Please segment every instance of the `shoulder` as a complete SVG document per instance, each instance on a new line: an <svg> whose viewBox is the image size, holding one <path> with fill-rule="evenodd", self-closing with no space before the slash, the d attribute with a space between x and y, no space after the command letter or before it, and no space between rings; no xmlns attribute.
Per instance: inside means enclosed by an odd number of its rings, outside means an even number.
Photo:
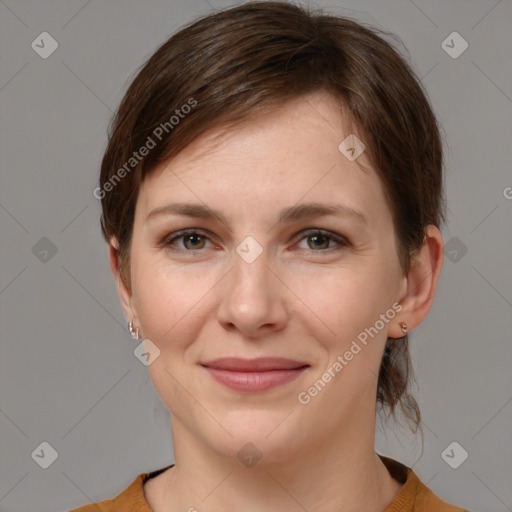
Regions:
<svg viewBox="0 0 512 512"><path fill-rule="evenodd" d="M142 493L144 474L140 474L136 478L128 487L116 496L116 497L95 503L91 503L71 510L68 512L120 512L129 510L128 507L133 510L148 512L143 508L138 507L141 503L141 496L143 499L143 491Z"/></svg>
<svg viewBox="0 0 512 512"><path fill-rule="evenodd" d="M142 473L137 476L128 487L113 498L94 503L91 503L71 510L68 512L129 512L153 512L146 501L144 494L143 486L146 481L156 476L167 469L172 466L168 466L149 473Z"/></svg>
<svg viewBox="0 0 512 512"><path fill-rule="evenodd" d="M469 511L444 501L430 489L418 478L414 472L412 472L413 479L415 479L417 491L414 504L414 512L427 512L433 510L437 512L469 512Z"/></svg>
<svg viewBox="0 0 512 512"><path fill-rule="evenodd" d="M385 512L470 512L462 508L456 506L444 501L423 483L412 469L393 459L379 455L393 477L404 485L403 486L390 504L386 507Z"/></svg>

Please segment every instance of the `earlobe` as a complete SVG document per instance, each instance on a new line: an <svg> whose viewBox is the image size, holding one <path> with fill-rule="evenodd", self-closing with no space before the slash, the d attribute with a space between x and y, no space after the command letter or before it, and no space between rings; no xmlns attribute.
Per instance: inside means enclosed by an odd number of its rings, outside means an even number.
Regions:
<svg viewBox="0 0 512 512"><path fill-rule="evenodd" d="M396 323L388 331L388 337L400 338L415 328L424 320L431 308L435 295L442 268L444 255L442 234L436 226L430 225L425 228L425 233L422 245L412 257L410 269L406 277L407 285L405 294L400 301L402 309L396 319ZM406 332L402 329L402 324L406 325Z"/></svg>

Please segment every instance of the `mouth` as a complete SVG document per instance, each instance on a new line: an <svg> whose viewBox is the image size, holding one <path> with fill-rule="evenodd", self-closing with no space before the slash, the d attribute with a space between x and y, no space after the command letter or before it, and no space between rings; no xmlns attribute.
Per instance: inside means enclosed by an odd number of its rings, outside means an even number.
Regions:
<svg viewBox="0 0 512 512"><path fill-rule="evenodd" d="M295 379L311 365L303 362L282 358L265 358L251 359L229 358L222 358L202 363L201 364L210 374L214 380L233 390L245 392L254 392L265 391L285 384Z"/></svg>

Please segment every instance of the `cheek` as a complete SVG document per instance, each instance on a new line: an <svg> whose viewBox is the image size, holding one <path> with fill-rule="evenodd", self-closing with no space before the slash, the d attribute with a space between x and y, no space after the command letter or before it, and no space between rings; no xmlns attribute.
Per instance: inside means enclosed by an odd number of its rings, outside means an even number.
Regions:
<svg viewBox="0 0 512 512"><path fill-rule="evenodd" d="M386 340L387 324L382 328L380 323L375 331L376 322L380 322L381 314L388 312L388 320L394 315L390 290L390 280L382 271L368 267L357 269L338 269L325 276L319 274L316 279L306 281L301 287L301 296L306 304L310 305L315 314L308 313L307 318L311 319L306 328L317 344L322 345L322 357L319 356L317 368L304 391L311 401L307 411L312 415L325 415L326 408L332 412L332 416L328 421L335 425L343 417L356 408L362 397L368 398L367 392L373 390L379 370L383 346ZM326 384L324 388L320 380Z"/></svg>
<svg viewBox="0 0 512 512"><path fill-rule="evenodd" d="M178 266L171 267L155 258L141 258L134 260L132 267L133 277L133 304L136 310L144 336L152 340L161 350L178 352L194 341L199 334L201 326L200 317L204 317L205 308L210 298L207 293L214 288L216 280L213 272L203 272L199 270L192 272L187 272Z"/></svg>
<svg viewBox="0 0 512 512"><path fill-rule="evenodd" d="M170 411L179 418L184 414L196 414L186 389L191 385L187 362L188 350L200 336L204 323L205 293L209 283L196 276L191 278L178 270L171 271L163 266L149 260L145 262L141 259L139 264L134 261L133 300L144 337L149 339L160 349L160 355L147 367L153 383L157 392ZM183 387L184 382L188 385Z"/></svg>
<svg viewBox="0 0 512 512"><path fill-rule="evenodd" d="M379 317L392 304L388 304L390 286L384 281L383 274L367 266L363 268L342 268L327 270L322 268L314 275L308 275L308 280L302 280L296 293L302 302L301 309L309 312L308 318L311 318L310 327L315 333L318 340L323 343L330 352L334 350L340 351L355 338L363 330L373 324Z"/></svg>

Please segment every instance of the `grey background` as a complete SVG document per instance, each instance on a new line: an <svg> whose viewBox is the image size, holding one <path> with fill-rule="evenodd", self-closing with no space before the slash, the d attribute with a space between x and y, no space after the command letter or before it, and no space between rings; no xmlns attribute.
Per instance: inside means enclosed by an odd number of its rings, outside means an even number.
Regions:
<svg viewBox="0 0 512 512"><path fill-rule="evenodd" d="M107 248L100 235L98 201L92 196L106 139L106 126L134 72L179 26L196 16L234 3L219 0L169 1L0 1L1 76L0 80L1 244L0 305L1 309L0 400L0 511L65 511L88 502L115 497L140 473L164 467L173 461L168 413L152 386L147 370L132 353L136 345L129 336L108 263ZM442 231L449 247L436 301L429 318L410 336L418 383L417 396L424 419L425 447L422 456L420 440L397 429L377 432L377 450L412 466L423 481L444 499L474 511L500 512L512 509L512 381L511 377L512 245L511 239L512 195L512 69L510 65L512 6L511 0L453 1L316 1L316 5L338 14L354 17L398 34L408 48L412 64L422 78L444 129L447 142L446 182L449 205L448 226ZM43 30L49 32L60 46L48 59L42 59L30 45ZM458 470L449 467L440 454L454 440L470 454ZM455 60L440 45L452 31L458 31L470 46ZM49 469L42 469L30 455L46 440L59 454Z"/></svg>

